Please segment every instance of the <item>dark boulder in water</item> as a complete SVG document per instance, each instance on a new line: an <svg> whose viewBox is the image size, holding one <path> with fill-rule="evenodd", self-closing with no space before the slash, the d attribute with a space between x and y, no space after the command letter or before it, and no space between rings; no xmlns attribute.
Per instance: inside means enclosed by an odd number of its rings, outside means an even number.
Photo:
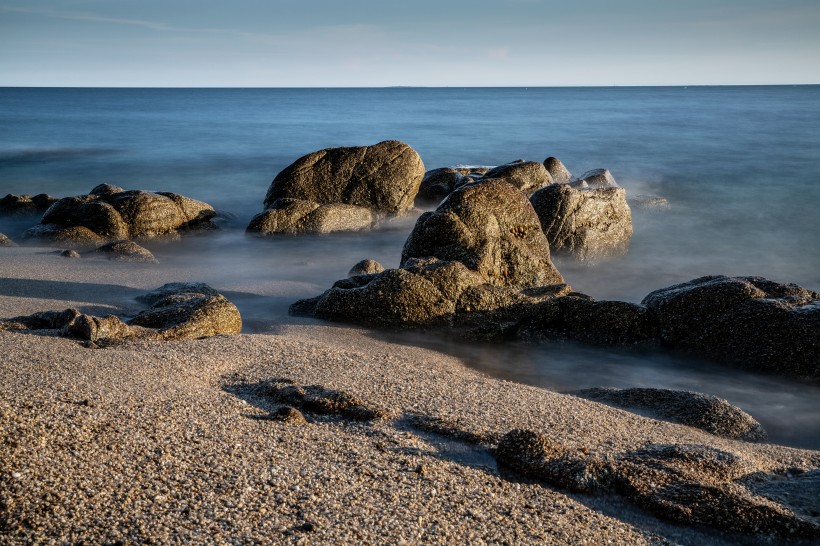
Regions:
<svg viewBox="0 0 820 546"><path fill-rule="evenodd" d="M211 219L217 214L210 205L176 194L166 192L124 191L117 187L105 184L95 187L89 195L63 198L54 203L43 215L40 224L26 231L23 236L25 240L64 245L69 244L76 248L95 248L109 242L130 239L137 241L159 239L178 238L182 232L216 228Z"/></svg>
<svg viewBox="0 0 820 546"><path fill-rule="evenodd" d="M733 363L746 368L820 378L820 294L792 284L781 284L759 277L742 277L708 276L652 292L642 301L659 319L661 340L667 345L713 359Z"/></svg>
<svg viewBox="0 0 820 546"><path fill-rule="evenodd" d="M472 176L465 174L460 170L452 167L445 167L427 171L422 181L416 198L418 201L428 203L439 203L453 191L459 187L472 182L481 177L481 175Z"/></svg>
<svg viewBox="0 0 820 546"><path fill-rule="evenodd" d="M50 206L59 199L46 194L30 195L15 195L9 194L0 199L0 217L5 216L16 216L39 215L43 214Z"/></svg>
<svg viewBox="0 0 820 546"><path fill-rule="evenodd" d="M433 212L422 214L403 248L401 263L405 264L409 259L431 257L444 261L458 261L477 273L489 284L521 288L563 283L563 278L551 262L549 247L536 214L527 198L520 190L498 179L483 183L469 184L455 191Z"/></svg>
<svg viewBox="0 0 820 546"><path fill-rule="evenodd" d="M558 253L567 253L583 261L591 261L603 257L621 254L627 251L633 232L630 209L627 203L625 191L621 188L576 189L566 184L555 184L535 192L530 199L552 251Z"/></svg>
<svg viewBox="0 0 820 546"><path fill-rule="evenodd" d="M606 388L591 388L570 392L569 394L619 407L647 412L653 417L701 429L721 437L755 442L765 440L767 436L762 426L749 414L725 400L714 396L693 392L654 388L630 388L626 389Z"/></svg>
<svg viewBox="0 0 820 546"><path fill-rule="evenodd" d="M411 209L424 174L424 165L418 154L407 144L397 141L384 141L371 146L328 148L303 156L279 173L272 182L264 201L267 210L252 220L247 232L265 235L280 233L322 233L366 229L383 216L401 214Z"/></svg>

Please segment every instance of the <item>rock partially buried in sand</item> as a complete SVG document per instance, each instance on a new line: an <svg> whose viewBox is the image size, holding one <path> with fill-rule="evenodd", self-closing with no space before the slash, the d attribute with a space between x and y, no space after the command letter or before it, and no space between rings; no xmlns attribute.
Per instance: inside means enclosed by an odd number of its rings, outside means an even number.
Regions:
<svg viewBox="0 0 820 546"><path fill-rule="evenodd" d="M391 417L390 411L366 402L344 391L329 389L319 385L298 386L293 384L290 380L279 379L267 382L261 391L262 394L279 402L290 404L308 412L324 415L336 415L353 420L383 420Z"/></svg>
<svg viewBox="0 0 820 546"><path fill-rule="evenodd" d="M322 233L368 229L378 220L388 215L402 214L411 208L424 174L424 166L418 154L407 144L397 141L385 141L371 146L328 148L304 156L286 168L275 177L263 202L267 210L254 218L246 231L261 235L309 233Z"/></svg>
<svg viewBox="0 0 820 546"><path fill-rule="evenodd" d="M778 373L788 373L816 378L820 377L820 294L792 284L781 284L759 277L740 277L708 276L652 292L641 301L659 319L661 340L667 345L713 359L733 363L742 367Z"/></svg>
<svg viewBox="0 0 820 546"><path fill-rule="evenodd" d="M501 439L495 453L498 462L523 474L558 487L588 494L618 494L659 517L679 523L703 525L734 533L795 538L820 538L820 526L805 518L797 515L786 506L756 495L741 484L743 479L752 470L743 460L733 454L702 445L652 445L614 457L606 457L584 449L571 449L556 443L544 434L529 430L515 429Z"/></svg>
<svg viewBox="0 0 820 546"><path fill-rule="evenodd" d="M216 228L211 219L217 214L210 205L177 194L165 192L128 191L106 184L96 187L88 195L63 198L54 203L44 214L39 225L32 227L24 233L24 240L64 245L70 244L77 248L95 248L109 242L120 240L144 240L178 238L182 232Z"/></svg>
<svg viewBox="0 0 820 546"><path fill-rule="evenodd" d="M5 216L12 216L41 215L54 203L59 199L46 194L30 195L16 195L8 194L0 200L0 217Z"/></svg>
<svg viewBox="0 0 820 546"><path fill-rule="evenodd" d="M567 393L580 397L624 408L648 411L653 417L701 429L722 437L747 441L764 441L767 436L765 430L752 416L740 409L717 397L694 392L652 388L632 388L626 389L604 388L590 388Z"/></svg>
<svg viewBox="0 0 820 546"><path fill-rule="evenodd" d="M150 251L132 241L122 240L106 244L93 251L98 254L106 255L109 260L134 263L158 263L158 261Z"/></svg>
<svg viewBox="0 0 820 546"><path fill-rule="evenodd" d="M241 317L236 307L223 296L208 286L201 283L171 283L143 296L143 302L150 302L151 307L125 323L118 317L111 315L103 317L82 314L74 308L59 312L53 311L36 313L32 315L0 320L0 330L55 330L63 335L85 341L95 345L108 345L132 338L138 339L163 340L196 339L218 335L240 334L242 325Z"/></svg>
<svg viewBox="0 0 820 546"><path fill-rule="evenodd" d="M467 185L455 191L433 212L423 214L418 220L403 249L401 261L403 265L411 259L432 257L444 261L458 261L477 273L489 284L521 288L563 283L563 278L551 262L549 247L535 212L524 194L508 183L498 180Z"/></svg>
<svg viewBox="0 0 820 546"><path fill-rule="evenodd" d="M627 203L625 190L621 188L576 189L566 184L556 184L547 187L533 194L530 199L553 252L570 254L583 262L625 253L633 233L630 208Z"/></svg>

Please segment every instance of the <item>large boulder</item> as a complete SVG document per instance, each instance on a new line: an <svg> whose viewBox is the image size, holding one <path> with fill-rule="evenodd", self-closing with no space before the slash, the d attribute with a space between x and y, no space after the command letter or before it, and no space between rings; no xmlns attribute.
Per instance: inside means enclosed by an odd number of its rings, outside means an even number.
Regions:
<svg viewBox="0 0 820 546"><path fill-rule="evenodd" d="M411 208L425 172L422 160L410 146L398 141L384 141L371 146L329 148L305 155L279 173L274 179L264 199L265 211L251 222L247 232L269 235L276 233L297 233L357 230L370 227L373 221L384 216L404 213ZM278 210L282 213L269 213Z"/></svg>
<svg viewBox="0 0 820 546"><path fill-rule="evenodd" d="M626 200L625 190L620 188L576 189L567 184L554 184L535 192L530 199L552 251L569 254L583 261L594 260L602 257L620 254L627 250L633 232L631 220L631 212Z"/></svg>
<svg viewBox="0 0 820 546"><path fill-rule="evenodd" d="M627 409L633 409L650 413L653 417L701 429L721 437L749 441L764 441L767 436L762 426L749 414L725 400L714 396L693 392L654 388L630 388L626 389L606 388L591 388L571 392L573 395Z"/></svg>
<svg viewBox="0 0 820 546"><path fill-rule="evenodd" d="M536 214L527 198L520 190L502 180L491 180L486 182L466 185L453 192L435 211L423 214L418 220L403 249L401 263L405 265L410 259L431 257L444 261L458 261L479 274L485 282L495 285L522 288L563 283L563 278L551 262L549 247Z"/></svg>
<svg viewBox="0 0 820 546"><path fill-rule="evenodd" d="M553 183L553 179L543 163L519 160L494 167L484 174L484 180L495 179L503 179L525 193L529 194Z"/></svg>
<svg viewBox="0 0 820 546"><path fill-rule="evenodd" d="M0 200L0 216L12 216L41 215L54 203L59 199L46 194L28 195L16 195L8 194Z"/></svg>
<svg viewBox="0 0 820 546"><path fill-rule="evenodd" d="M820 294L792 284L781 284L759 277L707 276L652 292L642 301L659 319L661 340L670 346L713 359L734 363L748 368L780 373L788 373L820 378Z"/></svg>
<svg viewBox="0 0 820 546"><path fill-rule="evenodd" d="M126 191L114 186L105 184L95 187L89 195L63 198L54 203L44 214L39 225L24 232L23 239L82 248L94 248L108 242L130 239L142 241L156 239L177 238L183 232L194 230L209 229L216 227L210 220L216 216L215 210L208 204L176 194L166 192Z"/></svg>

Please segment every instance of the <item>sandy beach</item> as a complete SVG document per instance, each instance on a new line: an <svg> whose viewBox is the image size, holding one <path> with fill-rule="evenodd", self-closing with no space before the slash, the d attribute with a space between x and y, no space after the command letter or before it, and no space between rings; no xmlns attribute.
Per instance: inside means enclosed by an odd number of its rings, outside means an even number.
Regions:
<svg viewBox="0 0 820 546"><path fill-rule="evenodd" d="M267 332L178 342L133 342L102 349L86 349L74 340L48 335L0 331L0 542L7 544L52 543L115 543L482 544L780 543L784 538L722 534L712 529L663 522L619 495L579 495L499 468L492 451L499 437L516 428L538 431L562 446L612 456L651 445L700 445L736 456L747 472L781 481L768 494L808 521L817 522L819 452L726 440L695 429L650 419L593 402L476 374L456 358L422 348L391 343L369 330L327 325L314 320L287 318ZM125 314L136 312L135 295L170 281L197 280L194 273L91 260L67 260L41 248L11 248L0 256L0 318L77 306L82 312ZM306 422L279 420L272 415L281 404L266 395L265 385L273 379L345 392L384 412L385 419L365 421L304 411ZM449 429L434 432L422 422L448 423ZM812 478L789 481L787 471ZM232 287L215 287L230 295Z"/></svg>

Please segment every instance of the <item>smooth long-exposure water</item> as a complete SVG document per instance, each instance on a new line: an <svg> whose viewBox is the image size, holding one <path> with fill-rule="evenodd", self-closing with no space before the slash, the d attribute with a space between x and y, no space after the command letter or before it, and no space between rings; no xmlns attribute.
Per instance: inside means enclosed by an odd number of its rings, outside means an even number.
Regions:
<svg viewBox="0 0 820 546"><path fill-rule="evenodd" d="M419 152L428 169L457 164L495 165L520 158L539 161L548 156L558 156L575 175L596 167L608 167L629 195L652 194L667 197L672 207L664 212L633 208L634 237L628 255L589 267L561 258L555 262L573 288L598 298L637 301L652 290L708 274L759 275L820 291L820 86L779 87L359 89L0 89L0 195L47 193L58 196L83 194L106 181L130 189L172 191L198 199L237 216L221 233L154 248L162 266L201 269L203 280L220 288L258 294L260 298L239 303L249 331L264 331L284 318L288 301L320 293L363 257L375 258L387 266L397 266L401 247L412 226L412 217L377 232L269 240L246 238L242 231L252 215L261 211L264 195L275 174L301 155L324 147L371 144L384 139L404 140ZM467 364L499 376L562 390L593 386L653 386L689 389L721 396L749 411L767 427L774 441L820 449L820 388L660 353L629 353L562 344L539 346L465 346L428 338L404 336L402 342L422 344L459 355ZM33 221L0 218L0 231L14 238Z"/></svg>

